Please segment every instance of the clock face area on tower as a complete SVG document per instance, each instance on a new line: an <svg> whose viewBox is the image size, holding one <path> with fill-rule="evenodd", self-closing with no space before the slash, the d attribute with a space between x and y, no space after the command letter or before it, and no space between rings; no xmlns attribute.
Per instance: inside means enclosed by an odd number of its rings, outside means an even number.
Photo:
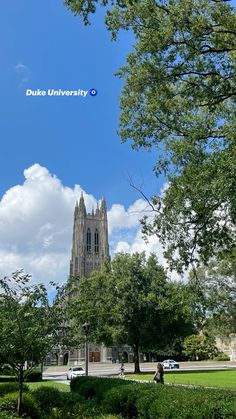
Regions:
<svg viewBox="0 0 236 419"><path fill-rule="evenodd" d="M73 236L72 245L72 252L70 264L70 276L87 277L95 270L99 270L105 261L110 259L109 254L108 234L107 213L106 203L104 198L102 197L101 206L91 213L87 213L84 201L83 195L81 195L79 205L76 203L74 214Z"/></svg>

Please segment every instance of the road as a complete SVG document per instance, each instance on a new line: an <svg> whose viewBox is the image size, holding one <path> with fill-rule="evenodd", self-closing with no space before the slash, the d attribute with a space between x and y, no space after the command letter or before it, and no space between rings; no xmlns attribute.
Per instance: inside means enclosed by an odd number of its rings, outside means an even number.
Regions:
<svg viewBox="0 0 236 419"><path fill-rule="evenodd" d="M236 368L236 362L205 362L181 362L179 370L173 370L179 372L184 371L215 370ZM96 376L118 376L119 372L120 364L102 363L89 363L89 375ZM69 384L66 378L66 374L68 370L69 366L50 366L44 368L43 379L49 380L60 381L58 382ZM141 363L140 366L142 372L147 372L155 373L157 363ZM134 364L130 364L126 363L125 366L125 373L132 373L134 370ZM165 370L165 373L167 373L172 370Z"/></svg>

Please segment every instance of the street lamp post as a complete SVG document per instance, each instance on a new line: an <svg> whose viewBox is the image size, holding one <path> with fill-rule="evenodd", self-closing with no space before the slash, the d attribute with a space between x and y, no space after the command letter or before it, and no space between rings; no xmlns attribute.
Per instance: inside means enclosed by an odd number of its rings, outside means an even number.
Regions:
<svg viewBox="0 0 236 419"><path fill-rule="evenodd" d="M85 375L88 376L88 338L89 328L89 324L90 323L86 322L83 324L83 328L85 335Z"/></svg>

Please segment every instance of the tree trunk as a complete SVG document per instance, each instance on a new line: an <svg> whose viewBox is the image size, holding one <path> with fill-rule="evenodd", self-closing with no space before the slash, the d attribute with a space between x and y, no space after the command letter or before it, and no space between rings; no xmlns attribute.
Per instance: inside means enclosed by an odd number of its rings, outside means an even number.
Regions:
<svg viewBox="0 0 236 419"><path fill-rule="evenodd" d="M139 355L139 349L138 345L134 345L133 349L134 353L134 368L135 366L134 372L135 374L140 373Z"/></svg>
<svg viewBox="0 0 236 419"><path fill-rule="evenodd" d="M22 404L23 386L23 378L24 380L23 373L23 366L22 366L19 372L18 378L19 386L18 398L17 405L17 417L19 417L21 416Z"/></svg>
<svg viewBox="0 0 236 419"><path fill-rule="evenodd" d="M43 378L43 370L44 364L44 360L45 359L41 360L41 372Z"/></svg>

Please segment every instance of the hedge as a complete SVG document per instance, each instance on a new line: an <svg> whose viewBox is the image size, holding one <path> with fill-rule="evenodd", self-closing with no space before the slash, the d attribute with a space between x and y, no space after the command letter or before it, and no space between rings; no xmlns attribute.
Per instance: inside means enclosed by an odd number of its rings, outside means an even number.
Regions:
<svg viewBox="0 0 236 419"><path fill-rule="evenodd" d="M233 392L229 392L218 390L212 390L204 388L190 388L171 387L167 386L167 387L159 389L159 393L156 398L149 399L148 401L143 398L139 400L138 410L140 415L144 418L148 419L154 417L163 418L183 419L187 418L196 419L209 418L214 419L235 418L236 406L236 396Z"/></svg>
<svg viewBox="0 0 236 419"><path fill-rule="evenodd" d="M189 388L181 386L157 385L150 383L145 384L118 379L91 377L80 377L71 383L71 390L78 393L87 399L94 400L101 407L103 411L111 414L120 415L124 418L135 419L135 418L150 419L158 418L167 419L197 419L208 418L215 419L236 418L236 394L234 391L202 388Z"/></svg>
<svg viewBox="0 0 236 419"><path fill-rule="evenodd" d="M224 353L221 353L219 354L213 358L213 361L230 361L230 357Z"/></svg>
<svg viewBox="0 0 236 419"><path fill-rule="evenodd" d="M38 370L29 370L31 371L27 371L25 376L24 379L25 382L37 382L42 381L42 372ZM18 382L18 379L16 375L14 377L13 375L9 376L3 375L2 377L0 374L0 382Z"/></svg>
<svg viewBox="0 0 236 419"><path fill-rule="evenodd" d="M8 365L2 365L0 368L0 375L5 376L15 376L15 371Z"/></svg>
<svg viewBox="0 0 236 419"><path fill-rule="evenodd" d="M56 388L51 387L47 386L42 386L32 391L32 394L36 401L37 401L42 412L49 412L52 408L57 407L61 405L61 392Z"/></svg>
<svg viewBox="0 0 236 419"><path fill-rule="evenodd" d="M24 395L23 393L22 406L22 415L29 418L37 419L41 419L42 415L40 414L40 410L38 405L36 401L30 393L25 393ZM9 393L0 398L0 412L3 413L7 412L13 415L16 413L17 409L18 392L13 392L15 393Z"/></svg>
<svg viewBox="0 0 236 419"><path fill-rule="evenodd" d="M138 412L137 403L142 394L147 390L147 385L144 389L139 383L130 383L131 384L124 386L125 385L116 386L107 390L106 395L102 401L102 405L105 411L109 413L113 413L128 418L138 418Z"/></svg>
<svg viewBox="0 0 236 419"><path fill-rule="evenodd" d="M41 371L32 369L33 370L28 371L26 375L25 374L25 378L24 381L27 382L37 382L42 381L42 373Z"/></svg>
<svg viewBox="0 0 236 419"><path fill-rule="evenodd" d="M12 382L16 382L17 381L17 377L15 376L0 376L0 383Z"/></svg>
<svg viewBox="0 0 236 419"><path fill-rule="evenodd" d="M113 387L121 386L125 386L131 382L129 381L124 381L124 379L119 379L95 377L78 377L70 381L70 387L72 392L77 392L82 395L85 399L89 399L96 398L99 402L103 398L107 390Z"/></svg>
<svg viewBox="0 0 236 419"><path fill-rule="evenodd" d="M86 401L81 399L80 402L74 404L69 407L67 406L53 408L49 411L42 412L41 419L97 419L104 414L104 412L101 407L97 405L97 403L93 400ZM102 417L101 419L106 419Z"/></svg>
<svg viewBox="0 0 236 419"><path fill-rule="evenodd" d="M7 382L5 383L0 383L0 396L2 396L8 393L14 392L18 391L19 385L17 382ZM25 384L23 384L23 390L24 392L29 391L29 389L27 385Z"/></svg>
<svg viewBox="0 0 236 419"><path fill-rule="evenodd" d="M15 414L14 416L8 413L4 412L0 412L0 419L15 419Z"/></svg>

